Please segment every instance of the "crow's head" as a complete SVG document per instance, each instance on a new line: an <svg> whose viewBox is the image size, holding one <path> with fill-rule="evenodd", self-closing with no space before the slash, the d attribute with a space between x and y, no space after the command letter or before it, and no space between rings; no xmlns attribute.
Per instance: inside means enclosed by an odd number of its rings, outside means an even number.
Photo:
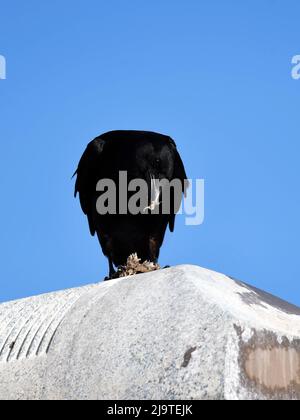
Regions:
<svg viewBox="0 0 300 420"><path fill-rule="evenodd" d="M151 142L147 141L148 142L141 142L136 151L136 163L141 177L146 180L148 187L149 206L144 209L153 211L154 209L160 205L161 201L162 189L158 181L166 180L171 181L173 177L175 163L173 145L167 141L164 143L155 141Z"/></svg>
<svg viewBox="0 0 300 420"><path fill-rule="evenodd" d="M166 179L171 180L174 172L174 154L173 149L171 144L167 143L163 144L160 142L148 142L143 142L137 147L136 154L136 160L139 171L143 176L149 177L149 181L151 178L160 179Z"/></svg>

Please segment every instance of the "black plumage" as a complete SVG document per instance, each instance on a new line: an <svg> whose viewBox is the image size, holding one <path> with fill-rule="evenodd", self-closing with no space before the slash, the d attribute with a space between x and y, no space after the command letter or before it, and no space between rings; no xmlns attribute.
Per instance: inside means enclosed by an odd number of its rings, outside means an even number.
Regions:
<svg viewBox="0 0 300 420"><path fill-rule="evenodd" d="M159 256L159 252L164 239L167 225L173 233L176 213L178 209L172 204L170 214L147 214L143 213L135 215L129 214L122 214L117 210L116 214L101 215L97 212L96 203L100 193L96 191L96 185L100 179L112 179L119 187L119 171L127 171L128 181L138 178L145 180L150 188L152 179L180 179L183 193L185 188L186 173L181 159L174 142L170 137L158 133L138 131L113 131L102 135L93 140L87 147L80 161L76 172L77 176L75 190L75 196L79 193L81 206L88 219L90 231L93 236L97 233L104 255L109 259L109 274L112 278L115 272L113 268L125 264L129 255L136 253L142 261L156 262ZM149 206L151 200L149 195Z"/></svg>

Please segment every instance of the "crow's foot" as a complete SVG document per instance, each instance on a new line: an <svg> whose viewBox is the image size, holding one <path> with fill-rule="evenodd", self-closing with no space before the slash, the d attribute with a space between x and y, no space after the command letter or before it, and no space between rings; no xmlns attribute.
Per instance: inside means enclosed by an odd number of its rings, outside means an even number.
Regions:
<svg viewBox="0 0 300 420"><path fill-rule="evenodd" d="M113 274L109 276L105 277L104 281L108 281L120 278L122 273L123 272L119 270Z"/></svg>

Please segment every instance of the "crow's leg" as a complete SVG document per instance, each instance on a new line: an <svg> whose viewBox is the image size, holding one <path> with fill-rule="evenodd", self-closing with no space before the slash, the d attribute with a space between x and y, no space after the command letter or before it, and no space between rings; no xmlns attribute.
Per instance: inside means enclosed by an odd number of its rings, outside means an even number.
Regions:
<svg viewBox="0 0 300 420"><path fill-rule="evenodd" d="M116 272L114 268L113 261L112 263L112 259L113 258L109 257L109 276L112 277L113 277L113 276Z"/></svg>
<svg viewBox="0 0 300 420"><path fill-rule="evenodd" d="M113 261L112 263L112 258L110 257L108 257L109 265L109 277L107 277L103 280L107 281L112 279L115 278L116 272L114 268Z"/></svg>
<svg viewBox="0 0 300 420"><path fill-rule="evenodd" d="M160 250L160 246L159 241L156 237L152 236L154 237L150 237L149 242L149 260L155 264L157 264L159 256Z"/></svg>

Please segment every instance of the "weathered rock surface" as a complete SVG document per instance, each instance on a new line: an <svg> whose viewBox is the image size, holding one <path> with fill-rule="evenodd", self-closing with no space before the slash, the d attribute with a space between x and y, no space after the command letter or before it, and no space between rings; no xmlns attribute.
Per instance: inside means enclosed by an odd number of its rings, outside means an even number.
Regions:
<svg viewBox="0 0 300 420"><path fill-rule="evenodd" d="M300 309L258 290L220 274L194 266L179 266L173 268L66 291L0 304L0 399L272 399L300 399Z"/></svg>

